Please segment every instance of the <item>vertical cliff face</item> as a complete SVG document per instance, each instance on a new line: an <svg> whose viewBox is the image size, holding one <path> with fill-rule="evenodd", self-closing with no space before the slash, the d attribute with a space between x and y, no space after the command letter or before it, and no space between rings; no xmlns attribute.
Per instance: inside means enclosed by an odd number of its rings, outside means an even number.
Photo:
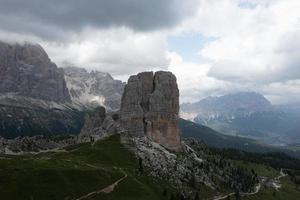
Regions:
<svg viewBox="0 0 300 200"><path fill-rule="evenodd" d="M179 117L178 115L179 109L179 92L175 76L170 72L159 71L154 74L151 72L144 72L130 77L126 86L125 87L121 105L121 125L130 132L139 136L143 136L145 135L169 149L177 151L181 149L180 133L178 121Z"/></svg>
<svg viewBox="0 0 300 200"><path fill-rule="evenodd" d="M47 54L40 45L26 44L21 45L19 44L9 44L0 42L0 93L14 93L21 96L25 96L45 100L60 102L68 102L71 100L64 78L63 71L56 66L49 58Z"/></svg>

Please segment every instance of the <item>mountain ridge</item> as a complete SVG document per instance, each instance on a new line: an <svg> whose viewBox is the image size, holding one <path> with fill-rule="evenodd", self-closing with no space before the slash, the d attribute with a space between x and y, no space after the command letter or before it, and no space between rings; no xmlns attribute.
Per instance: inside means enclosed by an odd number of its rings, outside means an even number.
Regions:
<svg viewBox="0 0 300 200"><path fill-rule="evenodd" d="M0 93L14 93L17 95L30 97L43 100L59 102L71 102L70 96L63 75L63 71L57 67L55 63L52 62L43 48L38 44L25 43L23 44L11 44L0 42Z"/></svg>
<svg viewBox="0 0 300 200"><path fill-rule="evenodd" d="M300 140L295 135L299 134L299 130L297 128L297 124L300 123L300 113L295 112L294 108L289 108L285 106L272 105L264 96L258 93L250 92L242 92L240 93L231 94L218 97L212 97L206 98L196 103L184 104L181 105L181 116L186 119L208 126L220 132L231 135L240 135L258 139L269 144L288 144L295 141L294 139Z"/></svg>
<svg viewBox="0 0 300 200"><path fill-rule="evenodd" d="M110 110L116 110L120 108L121 98L125 84L121 80L116 80L108 73L101 72L94 70L90 72L83 68L72 66L68 67L61 68L63 69L68 89L69 89L72 101L79 102L85 104L94 103L98 105L104 106Z"/></svg>

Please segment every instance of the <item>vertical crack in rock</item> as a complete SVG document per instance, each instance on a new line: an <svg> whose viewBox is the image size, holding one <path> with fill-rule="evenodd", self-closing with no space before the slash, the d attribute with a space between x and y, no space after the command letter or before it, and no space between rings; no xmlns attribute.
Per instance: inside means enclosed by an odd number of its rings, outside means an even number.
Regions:
<svg viewBox="0 0 300 200"><path fill-rule="evenodd" d="M175 76L170 72L159 71L154 74L151 72L143 72L130 77L126 86L125 85L124 93L122 97L121 108L121 125L130 132L138 136L147 136L153 140L169 149L177 151L181 150L181 141L178 120L179 118L178 114L179 110L179 92Z"/></svg>

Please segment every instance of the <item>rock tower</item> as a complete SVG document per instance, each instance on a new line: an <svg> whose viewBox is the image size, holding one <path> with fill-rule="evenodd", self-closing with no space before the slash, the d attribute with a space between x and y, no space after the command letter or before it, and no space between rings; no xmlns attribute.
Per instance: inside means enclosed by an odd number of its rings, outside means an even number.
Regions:
<svg viewBox="0 0 300 200"><path fill-rule="evenodd" d="M169 149L176 151L181 151L181 142L179 126L179 92L175 76L171 72L159 71L154 74L151 72L143 72L130 77L124 91L122 98L120 116L121 114L121 126L133 134L140 136L147 136L156 142Z"/></svg>

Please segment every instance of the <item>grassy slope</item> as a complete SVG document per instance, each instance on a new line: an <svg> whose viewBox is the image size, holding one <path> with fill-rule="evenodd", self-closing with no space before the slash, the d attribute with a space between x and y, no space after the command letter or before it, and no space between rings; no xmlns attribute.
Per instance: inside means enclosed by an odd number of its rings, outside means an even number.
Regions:
<svg viewBox="0 0 300 200"><path fill-rule="evenodd" d="M124 171L129 177L121 182L112 193L108 194L101 193L93 196L87 199L94 200L157 200L170 199L171 192L176 192L169 184L144 176L137 175L138 162L132 153L120 143L120 137L117 135L98 142L94 146L89 143L66 147L66 152L52 153L42 153L35 155L9 156L0 155L0 195L1 199L28 200L38 199L39 200L59 200L64 199L69 200L78 198L91 192L105 187L124 176ZM275 194L278 199L296 199L300 194L295 189L293 183L286 177L283 182L283 188ZM260 175L272 176L278 172L264 165L255 164L242 161L237 161L240 165L254 169ZM249 197L245 197L245 199L273 199L273 190L269 189L263 189L259 194ZM212 199L214 192L205 186L200 189L200 197L206 199ZM168 191L166 197L162 194L165 187Z"/></svg>
<svg viewBox="0 0 300 200"><path fill-rule="evenodd" d="M0 193L1 199L11 199L18 200L35 199L42 200L47 199L52 200L71 199L75 199L88 193L100 189L109 185L118 179L124 176L124 172L128 174L128 178L121 182L115 191L109 194L102 194L94 196L88 199L125 199L132 200L136 199L141 200L166 199L162 195L162 188L167 188L169 192L173 189L167 184L156 181L145 176L136 176L137 163L133 154L121 144L119 136L114 136L107 139L100 141L93 145L89 143L68 147L66 152L52 153L43 153L35 155L13 156L0 156Z"/></svg>

